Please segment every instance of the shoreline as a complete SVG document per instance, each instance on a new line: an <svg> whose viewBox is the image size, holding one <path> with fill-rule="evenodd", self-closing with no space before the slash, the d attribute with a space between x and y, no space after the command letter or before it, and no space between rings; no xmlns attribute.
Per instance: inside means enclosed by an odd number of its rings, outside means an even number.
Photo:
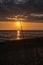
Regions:
<svg viewBox="0 0 43 65"><path fill-rule="evenodd" d="M35 37L37 38L32 38L30 39L26 38L22 39L18 39L12 40L14 39L10 40L4 40L1 42L0 43L1 44L9 44L7 45L12 44L22 44L33 45L43 45L43 37Z"/></svg>

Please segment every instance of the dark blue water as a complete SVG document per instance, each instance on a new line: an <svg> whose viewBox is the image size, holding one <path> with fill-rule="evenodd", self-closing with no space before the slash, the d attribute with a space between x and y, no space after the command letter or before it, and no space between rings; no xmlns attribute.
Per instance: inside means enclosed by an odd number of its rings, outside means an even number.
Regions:
<svg viewBox="0 0 43 65"><path fill-rule="evenodd" d="M12 30L14 31L10 30L11 31L5 30L7 31L3 30L1 31L0 29L0 41L5 40L17 40L18 38L18 40L26 38L31 39L32 38L39 37L43 37L43 30L39 31L41 30L36 31L38 30L33 31L35 30L33 30L29 31L31 30L27 31L26 30L24 31L16 31Z"/></svg>

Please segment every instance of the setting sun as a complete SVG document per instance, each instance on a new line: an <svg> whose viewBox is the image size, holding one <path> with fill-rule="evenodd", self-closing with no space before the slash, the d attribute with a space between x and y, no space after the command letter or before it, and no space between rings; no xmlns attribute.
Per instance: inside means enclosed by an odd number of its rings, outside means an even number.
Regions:
<svg viewBox="0 0 43 65"><path fill-rule="evenodd" d="M17 21L16 24L16 28L17 30L21 30L21 25L20 21Z"/></svg>
<svg viewBox="0 0 43 65"><path fill-rule="evenodd" d="M16 25L19 26L21 25L19 20Z"/></svg>

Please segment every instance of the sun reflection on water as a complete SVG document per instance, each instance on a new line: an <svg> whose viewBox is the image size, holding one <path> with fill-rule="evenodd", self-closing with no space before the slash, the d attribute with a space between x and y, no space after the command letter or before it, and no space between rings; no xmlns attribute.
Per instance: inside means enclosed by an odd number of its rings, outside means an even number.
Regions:
<svg viewBox="0 0 43 65"><path fill-rule="evenodd" d="M16 39L20 40L21 39L20 36L21 36L20 31L17 31L17 38Z"/></svg>

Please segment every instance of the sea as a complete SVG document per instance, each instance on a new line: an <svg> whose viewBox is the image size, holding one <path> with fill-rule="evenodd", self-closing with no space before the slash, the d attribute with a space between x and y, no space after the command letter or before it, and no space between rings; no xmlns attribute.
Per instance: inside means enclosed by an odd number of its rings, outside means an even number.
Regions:
<svg viewBox="0 0 43 65"><path fill-rule="evenodd" d="M20 30L22 31L18 30L0 30L0 43L1 41L10 40L14 40L27 39L28 38L29 39L39 37L43 37L43 30Z"/></svg>

